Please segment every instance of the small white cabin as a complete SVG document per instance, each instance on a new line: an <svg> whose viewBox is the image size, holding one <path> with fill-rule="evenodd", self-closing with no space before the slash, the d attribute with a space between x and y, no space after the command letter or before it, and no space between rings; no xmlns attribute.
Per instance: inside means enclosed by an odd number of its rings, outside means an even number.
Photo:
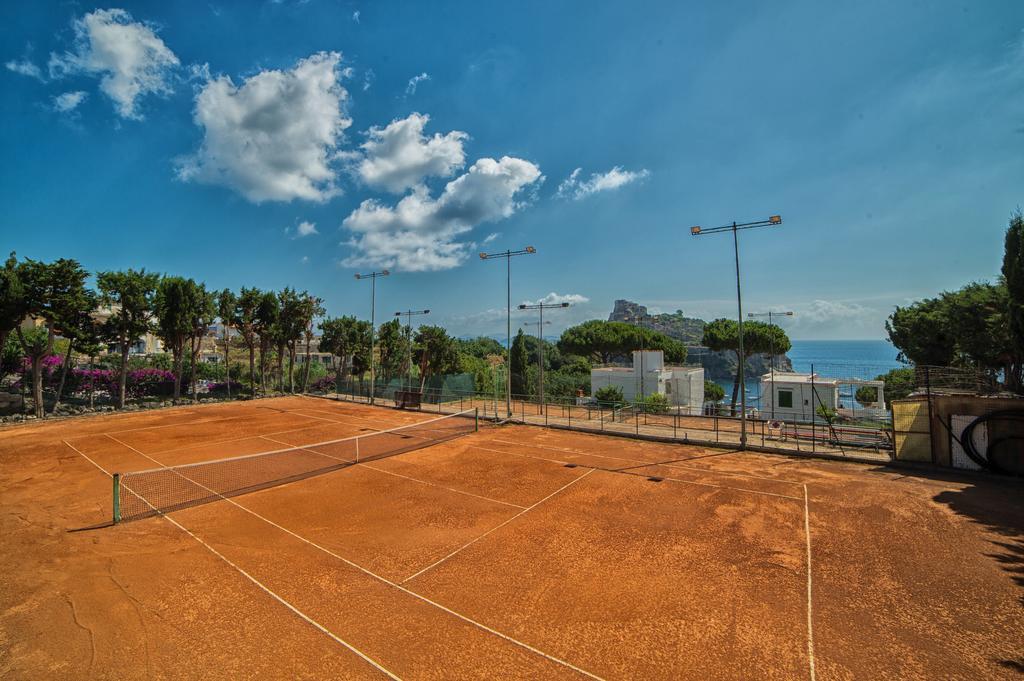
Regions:
<svg viewBox="0 0 1024 681"><path fill-rule="evenodd" d="M682 413L700 414L704 400L704 371L702 367L666 367L662 350L634 351L631 367L600 367L591 369L591 396L605 386L616 386L621 389L625 400L630 402L651 394L660 393L667 397L670 405Z"/></svg>
<svg viewBox="0 0 1024 681"><path fill-rule="evenodd" d="M786 421L800 421L823 420L817 413L818 406L823 405L845 417L855 418L862 415L868 418L885 418L886 408L884 397L884 382L875 380L825 378L818 375L777 371L761 376L761 417L774 418ZM842 384L857 387L866 386L873 389L875 399L866 405L859 404L853 399L842 401L839 388Z"/></svg>

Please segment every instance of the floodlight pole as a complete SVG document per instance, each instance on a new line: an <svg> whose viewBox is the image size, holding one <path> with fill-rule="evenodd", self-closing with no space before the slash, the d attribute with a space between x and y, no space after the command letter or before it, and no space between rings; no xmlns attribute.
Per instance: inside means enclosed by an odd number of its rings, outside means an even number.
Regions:
<svg viewBox="0 0 1024 681"><path fill-rule="evenodd" d="M566 302L554 304L537 303L539 304L522 304L518 306L520 310L539 310L538 332L539 352L539 389L538 393L542 414L545 410L544 393L544 351L543 328L544 324L543 313L545 309L558 309L570 307L570 303Z"/></svg>
<svg viewBox="0 0 1024 681"><path fill-rule="evenodd" d="M510 250L490 254L481 252L478 256L483 260L502 258L506 259L507 299L507 372L506 391L507 418L511 419L513 415L511 393L511 303L510 280L510 263L512 257L536 253L536 249L532 246L527 246L526 248L514 251Z"/></svg>
<svg viewBox="0 0 1024 681"><path fill-rule="evenodd" d="M386 269L379 272L372 272L368 274L355 274L355 279L358 280L370 278L371 282L371 342L370 365L370 393L369 402L371 405L375 403L375 364L374 360L375 350L375 282L378 277L385 277L390 275L390 271Z"/></svg>
<svg viewBox="0 0 1024 681"><path fill-rule="evenodd" d="M645 361L645 336L644 332L645 328L643 322L650 318L650 315L644 314L633 317L629 317L629 320L637 322L640 329L640 350L641 354L640 361L640 395L641 403L645 403L645 385L644 387L645 373L644 363Z"/></svg>
<svg viewBox="0 0 1024 681"><path fill-rule="evenodd" d="M738 345L739 363L738 372L741 403L741 423L740 446L741 450L746 448L747 438L745 375L745 362L740 267L738 247L738 231L768 226L776 226L782 223L781 216L773 215L769 219L745 223L733 222L729 225L704 230L699 226L691 227L691 236L698 236L731 231L734 238L734 248L736 275L738 322Z"/></svg>
<svg viewBox="0 0 1024 681"><path fill-rule="evenodd" d="M413 359L412 344L411 321L413 315L426 315L430 313L429 309L423 310L409 310L402 312L395 312L396 317L406 316L407 320L407 333L408 363L408 381L406 390L411 390L412 382L412 373Z"/></svg>
<svg viewBox="0 0 1024 681"><path fill-rule="evenodd" d="M776 397L774 389L774 370L775 356L774 337L770 336L771 349L770 362L770 379L771 401L771 417L774 421L775 415L775 401ZM748 313L749 318L763 317L767 316L769 325L773 325L773 315L778 316L793 316L794 312L790 311L774 312L770 310L766 313Z"/></svg>

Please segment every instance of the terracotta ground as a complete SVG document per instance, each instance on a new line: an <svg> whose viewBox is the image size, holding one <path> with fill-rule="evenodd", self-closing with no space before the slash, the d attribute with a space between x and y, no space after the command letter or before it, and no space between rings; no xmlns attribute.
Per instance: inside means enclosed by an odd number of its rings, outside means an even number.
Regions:
<svg viewBox="0 0 1024 681"><path fill-rule="evenodd" d="M775 678L779 679L1018 678L1024 671L1024 486L1020 482L645 442L524 426L490 427L456 441L156 518L73 532L108 520L111 511L109 471L129 471L313 443L432 418L428 415L310 398L294 397L10 427L0 432L0 678L575 678Z"/></svg>

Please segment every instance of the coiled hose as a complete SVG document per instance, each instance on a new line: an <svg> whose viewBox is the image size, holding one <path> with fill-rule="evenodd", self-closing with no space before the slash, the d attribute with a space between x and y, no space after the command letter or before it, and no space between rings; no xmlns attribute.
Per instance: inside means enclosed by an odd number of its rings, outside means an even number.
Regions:
<svg viewBox="0 0 1024 681"><path fill-rule="evenodd" d="M961 443L965 452L970 459L983 468L993 472L1014 475L1020 475L1024 466L1018 465L1016 470L1006 468L998 460L1003 458L1003 454L1016 455L1019 459L1024 460L1024 409L1019 410L1004 410L992 412L978 417L965 428L961 436ZM990 421L1002 421L1021 422L1020 434L1013 434L1000 437L990 441L985 454L980 453L975 446L973 435L975 429L980 425Z"/></svg>

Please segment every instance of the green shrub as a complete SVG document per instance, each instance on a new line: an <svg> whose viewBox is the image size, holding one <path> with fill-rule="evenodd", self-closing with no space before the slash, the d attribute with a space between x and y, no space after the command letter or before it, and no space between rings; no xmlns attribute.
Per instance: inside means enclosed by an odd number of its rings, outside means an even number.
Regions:
<svg viewBox="0 0 1024 681"><path fill-rule="evenodd" d="M602 406L617 407L622 406L625 401L621 387L609 385L599 389L594 393L594 397Z"/></svg>

